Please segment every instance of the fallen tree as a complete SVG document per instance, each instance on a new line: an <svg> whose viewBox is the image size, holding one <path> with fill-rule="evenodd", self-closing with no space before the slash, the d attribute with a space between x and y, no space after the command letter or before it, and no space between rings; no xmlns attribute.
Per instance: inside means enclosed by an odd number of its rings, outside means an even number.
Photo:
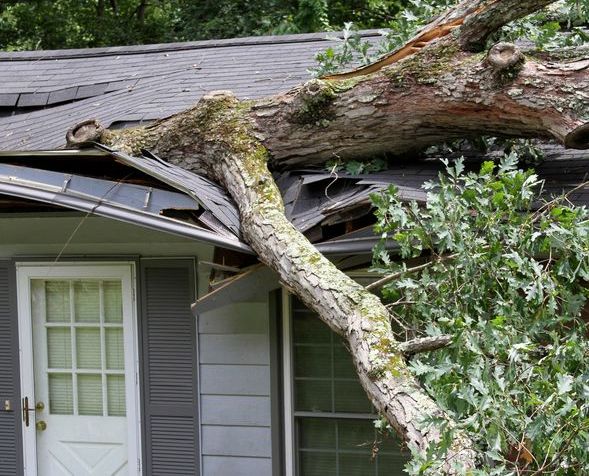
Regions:
<svg viewBox="0 0 589 476"><path fill-rule="evenodd" d="M433 349L442 344L428 342L398 343L391 329L389 313L377 297L341 272L314 247L285 217L282 200L270 170L325 162L329 159L360 159L382 154L407 154L449 139L484 135L551 138L571 148L589 148L588 49L574 49L558 55L522 52L514 44L500 43L483 52L487 37L503 25L552 3L546 0L477 0L462 2L423 29L405 45L369 67L308 82L284 94L257 101L238 101L229 91L207 93L193 108L144 127L117 131L105 130L93 120L76 125L68 133L68 144L75 147L94 140L131 154L147 148L169 161L209 177L223 185L238 205L244 238L257 253L260 260L277 272L284 285L348 342L360 380L374 406L405 441L423 451L443 438L438 426L421 426L421 419L444 420L450 428L454 425L408 370L404 354ZM444 470L447 474L460 474L477 466L477 456L467 435L455 430Z"/></svg>

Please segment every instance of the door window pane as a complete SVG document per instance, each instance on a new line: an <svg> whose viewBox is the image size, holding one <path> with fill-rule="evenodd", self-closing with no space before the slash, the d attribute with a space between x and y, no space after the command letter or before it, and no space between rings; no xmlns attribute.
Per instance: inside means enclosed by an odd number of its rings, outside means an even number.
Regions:
<svg viewBox="0 0 589 476"><path fill-rule="evenodd" d="M71 331L69 327L57 327L53 328L47 328L47 339L48 367L56 369L71 369L72 364L71 341Z"/></svg>
<svg viewBox="0 0 589 476"><path fill-rule="evenodd" d="M51 323L58 322L70 322L70 287L68 281L47 281L45 284L45 290L46 320Z"/></svg>
<svg viewBox="0 0 589 476"><path fill-rule="evenodd" d="M77 361L77 367L80 369L101 369L101 359L100 328L77 328L76 333Z"/></svg>
<svg viewBox="0 0 589 476"><path fill-rule="evenodd" d="M73 414L73 397L72 374L49 374L48 378L49 392L49 409L51 414L56 414L69 415Z"/></svg>
<svg viewBox="0 0 589 476"><path fill-rule="evenodd" d="M108 415L111 416L125 416L126 412L125 389L125 378L121 375L107 375L107 381Z"/></svg>
<svg viewBox="0 0 589 476"><path fill-rule="evenodd" d="M122 323L122 318L123 314L122 309L122 298L121 281L103 281L104 299L104 317L106 323Z"/></svg>
<svg viewBox="0 0 589 476"><path fill-rule="evenodd" d="M99 283L95 281L75 281L74 284L75 321L78 322L99 322L100 312Z"/></svg>
<svg viewBox="0 0 589 476"><path fill-rule="evenodd" d="M81 415L103 415L103 410L102 379L101 375L84 375L80 374L78 377L78 413Z"/></svg>
<svg viewBox="0 0 589 476"><path fill-rule="evenodd" d="M105 328L105 342L106 364L106 368L109 370L124 370L124 357L123 334L123 328Z"/></svg>

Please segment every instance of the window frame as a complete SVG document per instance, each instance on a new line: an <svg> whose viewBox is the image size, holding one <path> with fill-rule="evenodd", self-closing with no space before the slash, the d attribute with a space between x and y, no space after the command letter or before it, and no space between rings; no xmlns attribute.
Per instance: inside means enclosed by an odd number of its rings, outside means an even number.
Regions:
<svg viewBox="0 0 589 476"><path fill-rule="evenodd" d="M282 385L284 415L283 413L284 443L283 453L284 457L284 476L299 476L300 445L298 440L299 434L297 419L302 418L328 419L336 423L341 420L353 420L372 421L379 418L376 413L330 412L296 411L295 403L294 338L294 323L293 296L283 287L282 292L282 370L283 374ZM335 453L336 459L341 450L336 444ZM331 380L335 379L332 374Z"/></svg>

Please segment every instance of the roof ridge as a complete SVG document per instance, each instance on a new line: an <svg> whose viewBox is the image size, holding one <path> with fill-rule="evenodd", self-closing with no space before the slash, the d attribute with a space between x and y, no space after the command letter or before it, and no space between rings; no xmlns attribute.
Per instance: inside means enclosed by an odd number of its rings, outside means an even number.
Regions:
<svg viewBox="0 0 589 476"><path fill-rule="evenodd" d="M314 42L319 41L329 41L328 35L333 35L341 38L341 34L337 32L320 32L316 33L245 37L239 38L204 40L200 41L138 45L118 46L94 48L51 50L19 51L10 52L0 51L0 61L41 61L63 59L90 58L95 57L114 56L166 52L192 50L227 47ZM366 38L380 36L380 30L359 30L360 37Z"/></svg>

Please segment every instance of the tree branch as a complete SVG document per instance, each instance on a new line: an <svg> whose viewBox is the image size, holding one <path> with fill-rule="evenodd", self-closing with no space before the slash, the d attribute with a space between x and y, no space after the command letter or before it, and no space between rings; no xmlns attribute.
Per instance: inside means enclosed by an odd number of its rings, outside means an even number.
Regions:
<svg viewBox="0 0 589 476"><path fill-rule="evenodd" d="M418 338L401 343L399 347L402 353L406 355L409 355L426 352L435 350L449 346L452 342L454 336L448 335L439 335L441 336Z"/></svg>
<svg viewBox="0 0 589 476"><path fill-rule="evenodd" d="M479 0L477 8L475 12L467 16L459 32L459 41L463 49L469 51L482 51L486 44L488 37L505 25L515 20L522 18L539 10L555 2L555 0ZM473 2L466 1L461 4L472 4Z"/></svg>
<svg viewBox="0 0 589 476"><path fill-rule="evenodd" d="M465 0L460 3L420 29L415 35L402 46L384 55L374 62L350 71L328 75L321 79L328 80L342 80L369 74L379 71L383 68L416 54L429 45L457 30L461 49L474 52L482 51L489 36L507 23L532 13L556 1L557 0Z"/></svg>
<svg viewBox="0 0 589 476"><path fill-rule="evenodd" d="M262 261L277 272L280 280L290 289L334 331L343 337L349 346L359 379L371 402L379 412L386 416L392 427L409 443L422 450L438 443L442 437L440 428L421 428L421 418L443 419L453 428L454 423L420 386L409 370L392 329L388 311L378 298L339 270L312 245L286 218L280 193L267 166L268 157L266 148L260 143L249 115L250 107L240 103L226 91L207 95L193 108L149 127L102 132L101 141L113 147L132 152L142 147L153 148L155 153L186 169L203 173L224 186L239 208L243 235ZM457 429L452 435L453 443L448 452L448 461L459 462L466 469L474 468L475 456L472 443L465 433ZM448 462L445 473L455 475L460 474Z"/></svg>
<svg viewBox="0 0 589 476"><path fill-rule="evenodd" d="M404 275L420 271L429 267L436 264L449 260L454 259L458 254L452 254L450 255L445 255L438 258L416 266L398 271L399 272L392 273L366 286L367 291L373 291L381 288L385 285L393 281L398 279Z"/></svg>
<svg viewBox="0 0 589 476"><path fill-rule="evenodd" d="M359 379L374 407L386 417L394 429L411 444L423 451L443 438L438 427L425 429L419 423L424 418L447 420L450 428L456 427L439 405L428 396L406 366L403 353L419 347L415 341L400 343L395 339L387 308L373 294L337 269L285 217L283 200L268 168L318 164L334 157L360 159L384 153L402 154L453 138L481 135L552 137L570 147L589 148L589 103L586 92L589 88L588 69L571 63L565 65L529 60L516 69L509 66L499 74L483 56L464 51L458 37L448 34L464 23L464 38L468 38L469 22L487 20L487 31L501 23L489 17L490 10L506 19L502 5L510 4L522 15L514 0L462 2L463 11L456 9L440 19L431 34L407 46L409 54L373 75L311 81L282 95L241 104L228 92L207 93L196 106L146 127L109 131L92 120L70 129L70 145L79 146L93 139L133 154L144 147L192 172L202 173L224 186L239 208L243 236L262 261L277 272L281 281L348 343ZM448 454L449 461L462 463L466 471L475 468L476 458L472 443L464 432L456 430ZM448 474L461 474L449 462L443 470ZM540 6L543 2L523 2L527 9Z"/></svg>

